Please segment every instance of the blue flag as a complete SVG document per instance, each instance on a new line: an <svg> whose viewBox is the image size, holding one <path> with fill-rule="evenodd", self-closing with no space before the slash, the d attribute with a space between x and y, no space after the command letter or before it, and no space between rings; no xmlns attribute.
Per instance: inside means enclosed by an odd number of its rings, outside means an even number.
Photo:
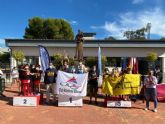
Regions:
<svg viewBox="0 0 165 124"><path fill-rule="evenodd" d="M99 75L102 75L102 63L101 50L100 46L99 45L98 52L98 67Z"/></svg>
<svg viewBox="0 0 165 124"><path fill-rule="evenodd" d="M98 52L98 70L99 74L98 83L98 87L101 87L103 81L102 72L102 62L101 49L99 45Z"/></svg>
<svg viewBox="0 0 165 124"><path fill-rule="evenodd" d="M41 67L44 72L49 66L50 61L49 58L49 54L47 50L44 46L39 45L39 51L41 63Z"/></svg>
<svg viewBox="0 0 165 124"><path fill-rule="evenodd" d="M125 57L123 57L122 60L122 71L124 71L127 67L127 62Z"/></svg>

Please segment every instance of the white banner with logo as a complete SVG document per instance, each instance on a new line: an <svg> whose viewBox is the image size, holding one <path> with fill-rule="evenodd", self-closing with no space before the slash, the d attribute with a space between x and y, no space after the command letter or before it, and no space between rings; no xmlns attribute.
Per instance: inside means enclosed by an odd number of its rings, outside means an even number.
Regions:
<svg viewBox="0 0 165 124"><path fill-rule="evenodd" d="M57 86L56 88L57 94L61 95L72 96L86 96L87 92L87 85L88 77L88 73L81 74L67 73L62 71L58 71L57 80L56 79Z"/></svg>

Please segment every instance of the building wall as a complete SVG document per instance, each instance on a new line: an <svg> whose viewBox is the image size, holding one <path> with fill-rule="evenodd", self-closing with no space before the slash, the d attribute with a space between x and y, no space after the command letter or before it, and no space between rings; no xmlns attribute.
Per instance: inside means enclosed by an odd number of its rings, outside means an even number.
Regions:
<svg viewBox="0 0 165 124"><path fill-rule="evenodd" d="M165 49L163 48L109 48L105 47L103 48L102 49L102 55L109 57L146 57L149 52L156 52L160 58L161 57L164 55L165 51ZM66 54L72 57L75 56L75 48L73 47L47 47L50 57L51 56L56 53ZM39 48L37 47L12 47L12 51L18 51L20 50L25 53L25 56L39 56ZM84 48L84 56L88 57L89 56L97 56L97 52L98 48L86 47L88 48Z"/></svg>

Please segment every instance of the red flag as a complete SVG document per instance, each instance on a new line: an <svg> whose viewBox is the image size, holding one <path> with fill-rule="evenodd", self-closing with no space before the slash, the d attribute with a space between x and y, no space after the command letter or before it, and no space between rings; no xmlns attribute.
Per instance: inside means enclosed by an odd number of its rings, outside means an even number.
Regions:
<svg viewBox="0 0 165 124"><path fill-rule="evenodd" d="M128 68L131 68L132 70L133 66L133 60L132 56L129 60L128 64Z"/></svg>
<svg viewBox="0 0 165 124"><path fill-rule="evenodd" d="M128 64L128 68L131 68L133 74L138 74L138 63L137 58L135 58L131 57Z"/></svg>
<svg viewBox="0 0 165 124"><path fill-rule="evenodd" d="M133 71L132 69L133 74L138 74L138 62L137 58L133 58L134 62L133 60Z"/></svg>

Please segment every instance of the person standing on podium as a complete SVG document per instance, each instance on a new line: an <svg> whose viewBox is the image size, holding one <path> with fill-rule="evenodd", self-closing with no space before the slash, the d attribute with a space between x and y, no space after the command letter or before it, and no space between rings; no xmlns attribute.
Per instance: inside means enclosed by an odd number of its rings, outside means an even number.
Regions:
<svg viewBox="0 0 165 124"><path fill-rule="evenodd" d="M50 68L46 69L45 74L44 82L46 85L46 104L50 104L50 95L52 92L54 99L54 103L56 100L56 96L55 92L56 84L57 71L55 67L54 67L52 63L49 63L49 67Z"/></svg>

